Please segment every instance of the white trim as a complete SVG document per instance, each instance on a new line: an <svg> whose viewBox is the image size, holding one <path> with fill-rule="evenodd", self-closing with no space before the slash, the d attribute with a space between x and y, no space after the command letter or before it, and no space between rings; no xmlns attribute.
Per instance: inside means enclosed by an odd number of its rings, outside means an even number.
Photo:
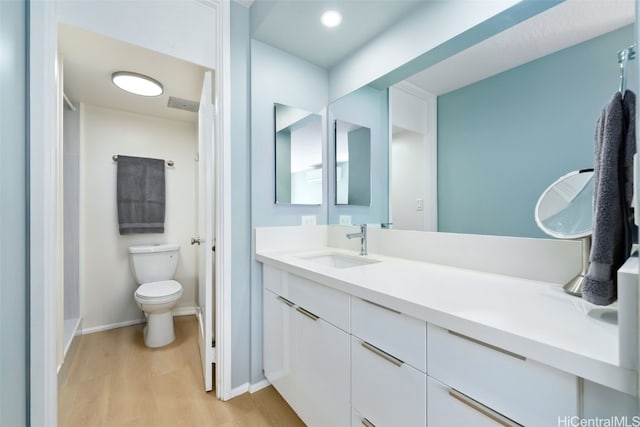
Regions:
<svg viewBox="0 0 640 427"><path fill-rule="evenodd" d="M30 329L29 333L30 347L30 386L29 409L31 426L56 426L57 414L57 311L56 212L56 179L57 100L56 63L57 49L56 2L37 0L30 2L29 21L29 82L30 88L29 111L29 151L30 155L29 178L30 275Z"/></svg>
<svg viewBox="0 0 640 427"><path fill-rule="evenodd" d="M437 96L425 91L423 91L426 96L425 100L427 105L426 130L425 136L426 154L426 158L428 162L427 169L427 180L424 215L424 231L438 231L438 201L437 168L438 164L437 157L438 156L437 149Z"/></svg>
<svg viewBox="0 0 640 427"><path fill-rule="evenodd" d="M270 386L272 384L266 379L264 379L260 381L249 386L249 391L250 393L254 393L259 391L265 388Z"/></svg>
<svg viewBox="0 0 640 427"><path fill-rule="evenodd" d="M173 317L182 316L196 315L196 307L194 306L178 306L172 310Z"/></svg>
<svg viewBox="0 0 640 427"><path fill-rule="evenodd" d="M392 87L419 98L426 101L430 100L434 95L426 91L420 87L406 80L392 85Z"/></svg>
<svg viewBox="0 0 640 427"><path fill-rule="evenodd" d="M232 359L231 354L232 343L231 326L231 165L230 108L230 1L218 0L216 7L216 45L215 104L218 117L216 129L215 146L216 219L215 286L215 320L216 357L216 396L223 401L234 397L234 392L231 388Z"/></svg>
<svg viewBox="0 0 640 427"><path fill-rule="evenodd" d="M139 319L131 320L126 321L103 325L87 328L82 328L82 335L85 335L104 331L123 327L130 326L138 324L145 323L146 320L143 318Z"/></svg>
<svg viewBox="0 0 640 427"><path fill-rule="evenodd" d="M230 390L230 394L229 399L226 400L232 399L248 392L250 388L250 384L248 382Z"/></svg>

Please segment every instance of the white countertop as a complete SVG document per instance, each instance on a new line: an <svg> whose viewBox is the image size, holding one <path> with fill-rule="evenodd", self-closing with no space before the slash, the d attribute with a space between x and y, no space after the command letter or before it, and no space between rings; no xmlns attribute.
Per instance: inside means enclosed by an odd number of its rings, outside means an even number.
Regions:
<svg viewBox="0 0 640 427"><path fill-rule="evenodd" d="M618 326L598 318L597 313L616 310L617 306L599 307L567 294L556 284L435 264L373 254L367 257L381 262L341 269L325 266L303 258L314 254L329 253L358 255L353 251L324 247L305 251L256 251L257 260L330 287L386 306L444 328L453 330L586 379L633 395L637 395L637 372L620 366Z"/></svg>

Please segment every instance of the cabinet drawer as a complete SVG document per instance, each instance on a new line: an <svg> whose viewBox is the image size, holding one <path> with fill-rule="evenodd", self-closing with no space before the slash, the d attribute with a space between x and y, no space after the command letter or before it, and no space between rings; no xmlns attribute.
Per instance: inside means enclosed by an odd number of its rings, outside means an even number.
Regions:
<svg viewBox="0 0 640 427"><path fill-rule="evenodd" d="M444 329L428 324L428 372L429 376L521 424L531 426L556 425L559 416L577 416L578 402L578 382L576 377L525 358Z"/></svg>
<svg viewBox="0 0 640 427"><path fill-rule="evenodd" d="M352 359L351 368L351 402L353 410L360 415L360 425L364 417L373 425L377 427L394 427L398 426L409 427L426 427L426 375L406 364L395 363L382 353L374 348L366 347L366 343L352 336L351 341L351 355ZM359 424L351 424L359 427Z"/></svg>
<svg viewBox="0 0 640 427"><path fill-rule="evenodd" d="M292 274L288 274L287 280L288 290L288 298L297 305L343 330L349 332L350 319L349 302L350 295Z"/></svg>
<svg viewBox="0 0 640 427"><path fill-rule="evenodd" d="M283 278L284 272L269 265L263 264L262 273L263 288L269 290L278 295L287 296L283 284Z"/></svg>
<svg viewBox="0 0 640 427"><path fill-rule="evenodd" d="M368 342L400 359L419 370L426 373L426 356L426 331L427 327L425 322L398 312L358 298L353 297L351 302L352 318L352 334Z"/></svg>
<svg viewBox="0 0 640 427"><path fill-rule="evenodd" d="M428 407L427 411L428 417L428 427L435 427L466 426L481 427L517 426L518 424L496 412L446 386L430 377L428 377L427 383Z"/></svg>

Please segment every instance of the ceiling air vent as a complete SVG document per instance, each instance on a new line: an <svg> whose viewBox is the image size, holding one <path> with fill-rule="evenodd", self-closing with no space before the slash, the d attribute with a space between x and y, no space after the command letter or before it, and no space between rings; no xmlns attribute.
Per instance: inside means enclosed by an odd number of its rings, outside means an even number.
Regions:
<svg viewBox="0 0 640 427"><path fill-rule="evenodd" d="M169 96L167 107L192 112L198 112L199 106L199 102L183 99L177 97Z"/></svg>

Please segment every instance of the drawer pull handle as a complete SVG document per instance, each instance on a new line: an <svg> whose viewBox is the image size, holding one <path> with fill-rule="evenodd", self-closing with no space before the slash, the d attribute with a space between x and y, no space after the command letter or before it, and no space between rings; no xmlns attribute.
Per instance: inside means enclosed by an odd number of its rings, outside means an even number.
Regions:
<svg viewBox="0 0 640 427"><path fill-rule="evenodd" d="M401 312L394 309L392 309L383 305L376 303L366 299L362 299L363 301L367 303L381 308L392 312L398 314L402 314Z"/></svg>
<svg viewBox="0 0 640 427"><path fill-rule="evenodd" d="M393 364L398 367L401 367L404 363L403 361L376 347L372 345L367 342L361 342L361 345L368 350L387 361Z"/></svg>
<svg viewBox="0 0 640 427"><path fill-rule="evenodd" d="M501 348L481 341L467 336L448 329L448 333L457 337L467 340L495 351L497 351L520 360L525 361L526 357L520 355Z"/></svg>
<svg viewBox="0 0 640 427"><path fill-rule="evenodd" d="M302 314L315 321L317 321L319 318L320 317L308 311L301 307L296 307L296 310Z"/></svg>
<svg viewBox="0 0 640 427"><path fill-rule="evenodd" d="M283 303L289 306L289 307L293 307L295 304L287 299L281 296L277 296L277 299Z"/></svg>
<svg viewBox="0 0 640 427"><path fill-rule="evenodd" d="M450 389L448 394L452 397L499 424L505 427L523 427L522 425L489 408L466 395L454 389Z"/></svg>
<svg viewBox="0 0 640 427"><path fill-rule="evenodd" d="M361 422L364 427L374 427L376 426L372 423L366 418L362 418Z"/></svg>

